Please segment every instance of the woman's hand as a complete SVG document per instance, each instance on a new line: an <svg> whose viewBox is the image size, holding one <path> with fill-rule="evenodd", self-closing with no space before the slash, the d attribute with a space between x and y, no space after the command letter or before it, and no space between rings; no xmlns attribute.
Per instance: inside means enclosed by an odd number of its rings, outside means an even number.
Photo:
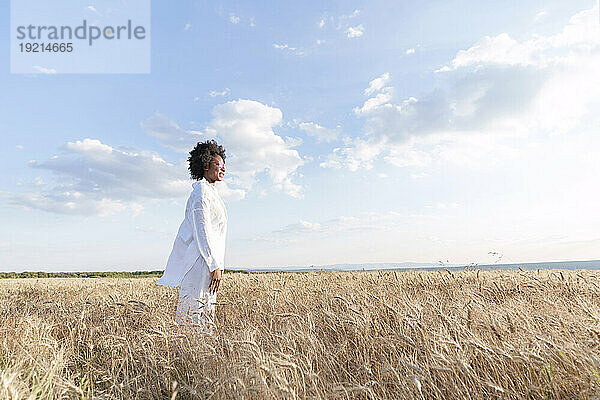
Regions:
<svg viewBox="0 0 600 400"><path fill-rule="evenodd" d="M217 293L223 273L221 269L217 268L211 274L211 281L209 287L209 292L210 294Z"/></svg>

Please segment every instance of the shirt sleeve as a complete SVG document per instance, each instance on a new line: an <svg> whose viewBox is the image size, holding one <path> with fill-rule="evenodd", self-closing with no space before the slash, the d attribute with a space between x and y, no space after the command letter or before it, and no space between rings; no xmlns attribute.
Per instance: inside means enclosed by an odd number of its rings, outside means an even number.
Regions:
<svg viewBox="0 0 600 400"><path fill-rule="evenodd" d="M192 214L191 216L193 228L193 235L196 240L200 253L209 269L210 272L222 267L220 267L214 257L209 238L213 235L211 224L211 220L209 212L210 209L208 201L205 193L203 193L200 200L195 201L192 205Z"/></svg>

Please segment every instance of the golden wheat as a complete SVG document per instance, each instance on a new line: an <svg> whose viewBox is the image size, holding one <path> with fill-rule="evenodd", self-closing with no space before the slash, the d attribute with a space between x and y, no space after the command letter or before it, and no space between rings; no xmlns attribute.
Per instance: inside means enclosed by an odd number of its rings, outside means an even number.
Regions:
<svg viewBox="0 0 600 400"><path fill-rule="evenodd" d="M526 271L392 272L327 272L254 274L226 273L218 298L216 335L212 337L194 336L175 328L174 317L178 289L155 286L156 279L25 279L0 281L0 398L169 399L183 398L296 399L300 398L383 399L597 398L600 394L600 288L596 271Z"/></svg>

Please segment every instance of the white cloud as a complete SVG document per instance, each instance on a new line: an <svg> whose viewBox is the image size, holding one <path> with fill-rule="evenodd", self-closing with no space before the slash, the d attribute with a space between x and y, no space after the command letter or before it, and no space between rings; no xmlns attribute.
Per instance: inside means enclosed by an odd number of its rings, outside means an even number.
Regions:
<svg viewBox="0 0 600 400"><path fill-rule="evenodd" d="M398 167L424 167L430 165L432 161L432 155L425 151L417 149L414 145L409 143L410 144L404 144L391 147L388 155L383 158L387 162Z"/></svg>
<svg viewBox="0 0 600 400"><path fill-rule="evenodd" d="M214 91L214 90L209 92L209 96L212 97L220 97L228 95L230 93L230 89L228 88L226 88L222 91Z"/></svg>
<svg viewBox="0 0 600 400"><path fill-rule="evenodd" d="M56 69L41 67L43 66L33 66L34 69L40 73L49 74L55 74L57 73Z"/></svg>
<svg viewBox="0 0 600 400"><path fill-rule="evenodd" d="M529 101L521 106L526 109L518 118L521 129L551 134L565 133L574 128L580 119L589 111L590 104L600 98L600 76L597 72L600 68L600 57L598 53L600 46L600 25L597 20L598 5L591 9L582 11L571 17L568 24L557 34L548 36L535 35L530 39L520 42L512 39L505 33L492 37L487 36L469 49L459 51L450 65L445 67L445 72L473 67L477 71L504 68L522 73L525 78L528 70L532 71L530 79L522 79L517 85L526 89L528 93L520 93L520 98L526 97ZM509 88L514 91L519 90L510 83ZM537 82L532 87L531 82Z"/></svg>
<svg viewBox="0 0 600 400"><path fill-rule="evenodd" d="M12 196L11 202L18 205L57 213L79 215L108 215L112 213L129 209L136 215L142 208L140 201L144 199L164 199L182 196L189 191L191 183L187 175L185 162L179 165L169 164L154 152L114 148L95 139L86 138L80 141L68 142L61 148L62 154L53 156L44 162L30 161L30 167L53 172L61 183L48 188L40 177L35 184L40 187L40 192L17 193Z"/></svg>
<svg viewBox="0 0 600 400"><path fill-rule="evenodd" d="M298 125L299 129L305 132L310 136L316 137L318 143L323 142L331 142L337 139L340 133L340 129L332 129L323 127L316 123L312 122L303 122Z"/></svg>
<svg viewBox="0 0 600 400"><path fill-rule="evenodd" d="M360 37L362 36L364 32L364 28L362 24L360 24L354 27L349 27L346 31L346 33L348 38L353 38Z"/></svg>
<svg viewBox="0 0 600 400"><path fill-rule="evenodd" d="M341 15L337 18L337 25L336 29L338 30L343 29L341 28L345 26L347 27L350 20L360 15L361 11L357 9L355 9L351 14L347 14Z"/></svg>
<svg viewBox="0 0 600 400"><path fill-rule="evenodd" d="M236 100L215 106L212 111L214 117L202 132L182 129L177 123L162 115L158 114L143 122L142 126L146 133L159 139L161 144L186 154L199 141L215 138L224 144L227 152L228 177L225 182L239 187L231 188L223 181L223 191L231 200L244 198L246 191L252 189L258 181L258 175L264 173L270 178L273 188L284 192L293 197L302 198L301 187L292 181L298 173L296 169L304 163L297 150L292 149L301 143L300 139L287 137L284 139L273 131L274 127L280 125L282 120L281 110L252 100Z"/></svg>
<svg viewBox="0 0 600 400"><path fill-rule="evenodd" d="M15 149L20 150L24 149L24 146L22 145L17 145L16 144Z"/></svg>
<svg viewBox="0 0 600 400"><path fill-rule="evenodd" d="M391 77L389 72L385 72L387 73L384 73L379 77L373 80L369 83L369 87L364 90L364 94L366 95L370 95L374 93L383 89L385 85L389 82L390 78Z"/></svg>
<svg viewBox="0 0 600 400"><path fill-rule="evenodd" d="M343 30L348 38L354 38L362 36L364 33L364 28L362 24L351 26L352 20L361 14L361 10L356 9L350 14L345 14L338 17L330 16L329 20L332 25L335 24L335 30ZM324 28L326 21L324 17L320 22L320 28Z"/></svg>
<svg viewBox="0 0 600 400"><path fill-rule="evenodd" d="M232 183L232 179L225 179L216 186L217 190L222 198L232 201L236 201L244 199L246 194L246 191L242 189L235 189L228 186Z"/></svg>
<svg viewBox="0 0 600 400"><path fill-rule="evenodd" d="M326 22L325 19L321 19L319 23L319 28L323 28L324 27Z"/></svg>
<svg viewBox="0 0 600 400"><path fill-rule="evenodd" d="M381 108L381 106L387 104L392 98L393 93L391 87L387 87L382 89L382 93L379 93L374 97L367 99L361 108L355 107L354 111L357 115L366 114L370 113Z"/></svg>
<svg viewBox="0 0 600 400"><path fill-rule="evenodd" d="M162 114L156 114L141 123L142 129L149 135L158 139L161 144L179 152L188 152L195 146L198 141L202 141L215 138L209 134L198 131L182 129L178 124Z"/></svg>
<svg viewBox="0 0 600 400"><path fill-rule="evenodd" d="M297 170L303 163L299 153L290 147L295 143L287 142L280 136L275 133L273 129L282 123L282 112L277 108L268 106L256 101L242 99L221 104L214 107L212 112L214 117L207 128L207 132L212 132L222 138L228 153L232 155L227 160L229 168L237 178L237 183L245 189L251 189L257 182L257 175L263 172L271 179L274 188L281 190L293 197L302 197L300 186L292 182L292 178L297 175Z"/></svg>
<svg viewBox="0 0 600 400"><path fill-rule="evenodd" d="M502 33L496 36L486 36L467 50L460 50L449 65L443 67L437 72L445 72L471 66L481 67L492 64L514 66L534 66L540 68L544 68L549 66L569 64L573 57L582 54L589 54L600 45L600 25L598 21L598 7L597 4L594 8L582 11L571 17L568 24L558 34L547 36L533 35L531 39L520 42L513 39L506 33Z"/></svg>
<svg viewBox="0 0 600 400"><path fill-rule="evenodd" d="M93 6L91 5L87 7L88 10L101 16L103 15Z"/></svg>
<svg viewBox="0 0 600 400"><path fill-rule="evenodd" d="M414 54L416 50L414 49L416 48L410 48L406 50L405 53L407 55L409 55Z"/></svg>
<svg viewBox="0 0 600 400"><path fill-rule="evenodd" d="M238 24L240 22L240 18L237 16L233 14L230 14L229 19L229 21L233 24Z"/></svg>
<svg viewBox="0 0 600 400"><path fill-rule="evenodd" d="M274 43L272 46L276 49L284 51L287 51L297 55L304 55L305 51L303 49L295 48L297 47L292 47L285 43L281 44Z"/></svg>
<svg viewBox="0 0 600 400"><path fill-rule="evenodd" d="M519 147L514 144L516 138L533 138L572 132L585 123L588 128L598 121L591 111L600 104L600 29L597 7L576 14L558 34L547 36L537 36L521 42L512 39L505 33L493 37L487 36L468 49L459 51L444 71L448 72L434 91L395 102L389 75L385 74L371 81L365 93L371 97L353 111L365 121L364 130L365 136L336 149L321 166L348 169L369 168L376 157L399 167L426 168L434 163L446 162L473 167L514 159L519 153Z"/></svg>
<svg viewBox="0 0 600 400"><path fill-rule="evenodd" d="M186 31L190 29L192 25L190 24L192 23L186 23L184 27L184 31L185 29Z"/></svg>
<svg viewBox="0 0 600 400"><path fill-rule="evenodd" d="M274 240L285 238L291 238L298 239L304 236L323 236L332 234L337 235L341 233L361 233L367 231L393 231L398 229L400 223L413 219L434 218L434 217L421 214L408 214L390 210L386 212L376 212L370 211L362 212L354 216L346 216L344 215L326 220L322 222L313 222L301 220L297 223L290 224L271 232L271 236L266 236L262 238L270 238Z"/></svg>
<svg viewBox="0 0 600 400"><path fill-rule="evenodd" d="M287 44L278 44L274 43L273 46L274 48L279 49L284 49L295 50L297 49L293 47L289 47L289 45Z"/></svg>
<svg viewBox="0 0 600 400"><path fill-rule="evenodd" d="M445 72L472 65L479 65L487 63L528 66L540 61L536 56L532 50L534 50L530 45L531 43L523 45L513 39L506 33L502 33L494 37L486 36L469 49L465 50L460 50L452 61L452 65L443 67L435 72Z"/></svg>
<svg viewBox="0 0 600 400"><path fill-rule="evenodd" d="M547 14L548 13L544 10L537 12L534 18L535 23L536 22L540 20L546 16Z"/></svg>
<svg viewBox="0 0 600 400"><path fill-rule="evenodd" d="M59 214L76 215L97 215L103 217L119 212L121 212L129 208L132 210L132 214L137 214L134 210L134 203L128 206L125 202L106 198L99 198L95 199L88 196L83 196L81 192L72 192L67 190L65 191L45 194L32 192L15 194L11 199L11 203L21 206L27 209L36 209Z"/></svg>
<svg viewBox="0 0 600 400"><path fill-rule="evenodd" d="M320 163L319 165L324 168L345 169L352 171L360 169L372 169L374 160L379 153L384 149L386 139L370 138L366 139L356 138L346 138L345 143L346 147L338 147L333 149L333 153L328 156L326 161Z"/></svg>
<svg viewBox="0 0 600 400"><path fill-rule="evenodd" d="M292 148L300 146L303 142L302 138L285 136L284 140L288 148Z"/></svg>
<svg viewBox="0 0 600 400"><path fill-rule="evenodd" d="M355 216L348 216L344 215L329 219L322 222L313 222L305 220L301 220L296 223L289 224L279 229L274 230L268 234L260 235L255 235L248 239L252 241L257 241L285 245L296 243L306 240L314 239L321 240L328 237L344 237L345 241L357 235L361 235L367 233L385 233L397 231L408 221L421 220L431 218L430 216L424 215L413 215L400 213L395 211L381 212L373 212L369 211L360 213Z"/></svg>
<svg viewBox="0 0 600 400"><path fill-rule="evenodd" d="M313 223L308 221L301 220L300 222L288 225L280 229L274 231L274 233L289 234L305 233L310 232L319 231L321 228L321 224L317 223Z"/></svg>

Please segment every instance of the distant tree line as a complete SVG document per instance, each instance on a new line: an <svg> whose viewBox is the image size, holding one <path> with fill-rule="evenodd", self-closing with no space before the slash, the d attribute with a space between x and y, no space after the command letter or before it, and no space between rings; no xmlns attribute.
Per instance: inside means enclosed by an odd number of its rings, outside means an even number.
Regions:
<svg viewBox="0 0 600 400"><path fill-rule="evenodd" d="M132 272L120 271L119 272L113 271L107 271L103 272L22 272L18 273L14 272L0 272L0 279L14 278L137 278L158 277L162 276L163 271L136 271Z"/></svg>
<svg viewBox="0 0 600 400"><path fill-rule="evenodd" d="M118 271L92 272L22 272L18 273L14 272L0 272L0 279L36 278L142 278L161 277L164 271L160 270L156 271L132 271L134 272ZM225 270L224 273L233 272L237 272L248 273L245 271L231 271Z"/></svg>

